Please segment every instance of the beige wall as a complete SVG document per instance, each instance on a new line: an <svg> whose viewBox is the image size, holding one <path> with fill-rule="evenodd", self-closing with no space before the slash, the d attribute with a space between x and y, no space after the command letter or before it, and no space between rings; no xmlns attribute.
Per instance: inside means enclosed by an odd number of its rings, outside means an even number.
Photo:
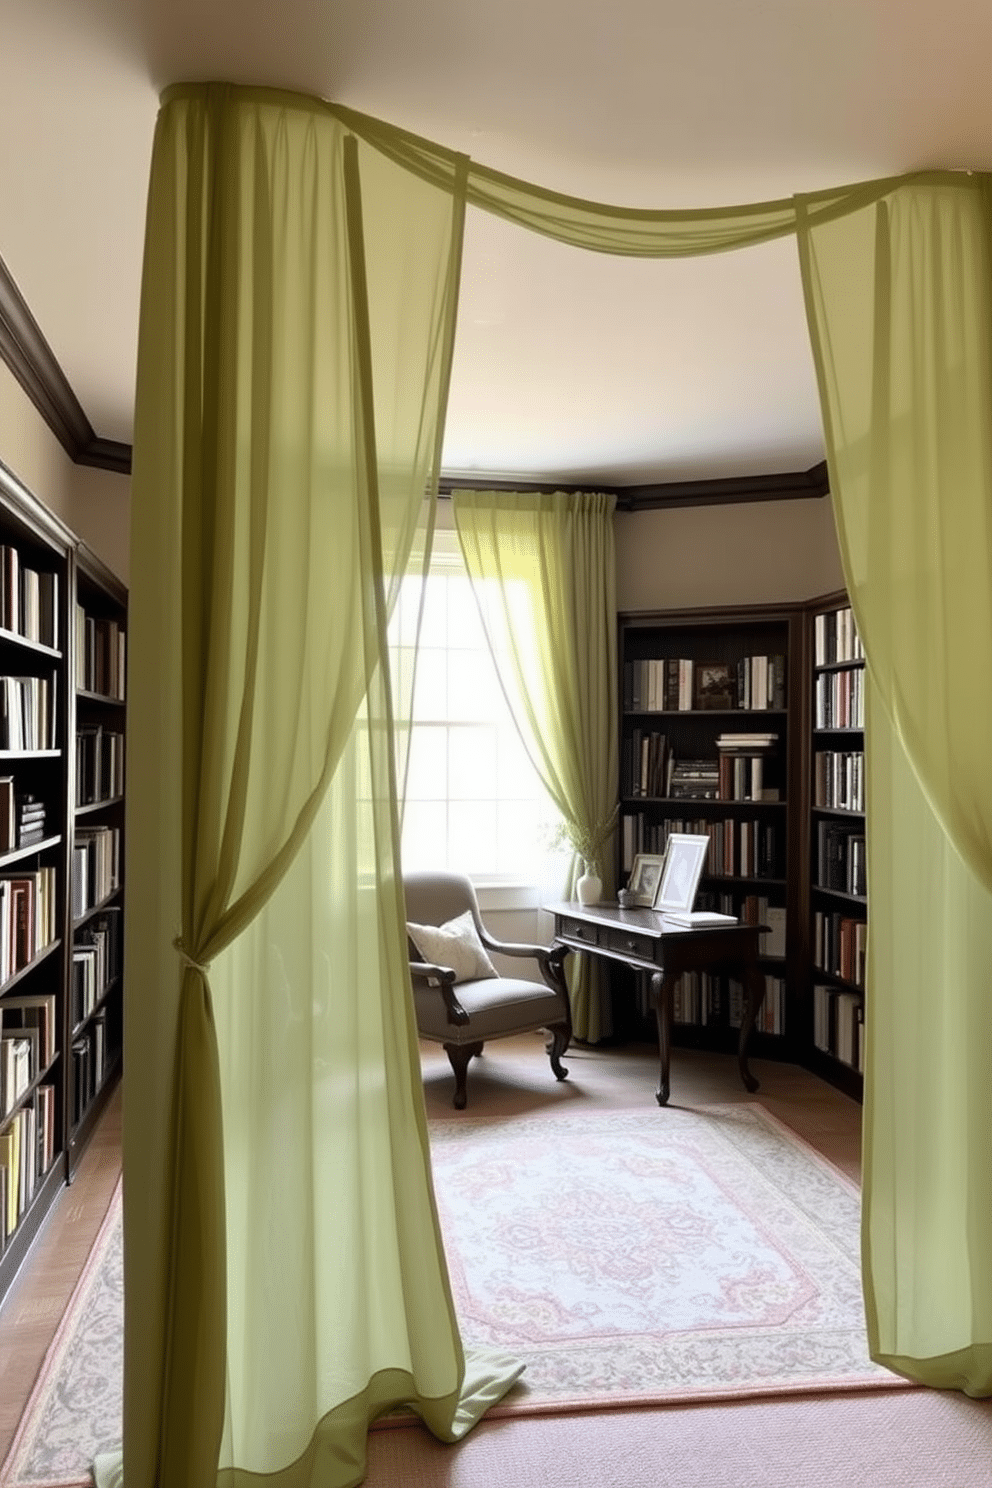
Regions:
<svg viewBox="0 0 992 1488"><path fill-rule="evenodd" d="M0 362L0 459L29 491L92 549L126 584L128 571L130 478L74 464L4 363Z"/></svg>
<svg viewBox="0 0 992 1488"><path fill-rule="evenodd" d="M616 515L617 602L620 612L731 604L754 604L803 600L844 587L830 499L820 498L650 510Z"/></svg>

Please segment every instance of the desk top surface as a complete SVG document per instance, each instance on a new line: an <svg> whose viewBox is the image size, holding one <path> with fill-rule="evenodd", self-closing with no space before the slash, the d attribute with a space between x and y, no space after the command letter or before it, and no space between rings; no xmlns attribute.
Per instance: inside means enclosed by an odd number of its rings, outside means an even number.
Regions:
<svg viewBox="0 0 992 1488"><path fill-rule="evenodd" d="M542 905L543 910L557 917L583 921L588 924L601 925L648 935L653 938L664 936L699 936L743 931L756 932L760 927L739 920L719 923L710 922L692 926L676 923L660 912L647 907L622 908L614 901L604 901L594 905L584 905L576 901L558 901Z"/></svg>

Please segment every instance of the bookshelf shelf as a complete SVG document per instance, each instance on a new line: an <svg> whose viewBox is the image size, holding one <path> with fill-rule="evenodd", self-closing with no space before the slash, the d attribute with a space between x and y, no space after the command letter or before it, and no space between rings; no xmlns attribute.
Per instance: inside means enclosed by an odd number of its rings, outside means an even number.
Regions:
<svg viewBox="0 0 992 1488"><path fill-rule="evenodd" d="M122 914L123 885L119 872L113 891L74 925L70 917L79 851L89 851L94 826L123 831L122 787L108 800L77 803L76 736L103 725L116 731L122 755L124 730L123 667L127 598L125 587L4 466L0 465L0 692L5 703L3 744L44 744L43 748L0 748L0 969L14 968L0 984L0 1296L1 1302L60 1189L69 1179L121 1068L123 985L119 965L84 1021L71 1017L74 960L102 910ZM95 637L114 639L96 663L78 652ZM78 1081L82 1034L92 1044L85 1090ZM88 664L98 685L76 689Z"/></svg>

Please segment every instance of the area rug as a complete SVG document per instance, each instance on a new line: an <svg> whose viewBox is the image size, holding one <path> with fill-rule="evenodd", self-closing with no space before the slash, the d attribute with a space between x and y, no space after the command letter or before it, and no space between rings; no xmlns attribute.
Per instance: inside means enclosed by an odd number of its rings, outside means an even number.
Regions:
<svg viewBox="0 0 992 1488"><path fill-rule="evenodd" d="M756 1102L703 1107L562 1112L508 1119L462 1117L430 1123L435 1184L455 1304L465 1346L508 1353L527 1365L521 1381L490 1416L672 1404L771 1395L912 1387L868 1358L860 1280L858 1191L855 1185ZM62 1488L89 1483L88 1463L121 1439L122 1315L121 1203L116 1196L42 1370L0 1477L3 1488ZM378 1425L393 1427L415 1418L396 1414Z"/></svg>
<svg viewBox="0 0 992 1488"><path fill-rule="evenodd" d="M526 1362L523 1379L491 1414L549 1412L873 1388L909 1388L909 1382L869 1360L860 1275L860 1197L856 1185L756 1102L717 1106L568 1113L503 1121L463 1118L430 1124L435 1181L456 1309L465 1345L497 1349Z"/></svg>

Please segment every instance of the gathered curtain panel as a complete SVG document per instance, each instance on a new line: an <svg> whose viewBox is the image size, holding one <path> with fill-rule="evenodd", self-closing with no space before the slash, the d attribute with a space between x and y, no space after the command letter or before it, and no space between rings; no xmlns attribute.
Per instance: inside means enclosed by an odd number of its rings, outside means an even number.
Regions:
<svg viewBox="0 0 992 1488"><path fill-rule="evenodd" d="M437 471L454 322L464 198L427 186L362 145L334 117L296 97L217 86L174 90L163 102L155 135L142 292L133 489L130 715L128 890L125 1131L126 1390L123 1458L100 1460L99 1481L178 1488L273 1478L286 1488L359 1482L369 1421L396 1402L410 1403L442 1438L454 1439L520 1372L502 1360L466 1369L452 1307L430 1183L429 1154L403 932L385 624ZM364 225L396 213L411 237L399 253Z"/></svg>
<svg viewBox="0 0 992 1488"><path fill-rule="evenodd" d="M691 212L630 211L583 202L475 166L430 142L318 100L266 89L193 84L168 90L160 113L151 168L133 454L125 1116L126 1488L195 1488L271 1478L283 1488L360 1482L369 1419L406 1399L445 1439L455 1438L511 1382L512 1360L466 1368L453 1316L430 1185L430 1167L404 949L385 621L413 547L425 491L435 488L452 347L463 205L468 201L560 240L613 253L657 256L721 251L797 231L847 580L868 653L872 940L868 984L865 1246L872 1351L925 1382L989 1392L988 784L958 770L986 760L992 669L987 664L988 566L958 540L959 521L988 563L988 177L932 172L779 202ZM948 702L943 743L902 664L912 650L882 612L918 610L918 640L939 627L925 674ZM925 869L898 855L915 832L929 873L941 881L936 913L919 912ZM120 1481L120 1459L100 1464L101 1482Z"/></svg>
<svg viewBox="0 0 992 1488"><path fill-rule="evenodd" d="M453 516L461 549L499 679L527 754L562 817L567 837L575 852L566 891L570 895L584 862L596 866L608 896L614 886L614 838L618 784L616 569L613 518L616 497L604 494L524 493L455 490L452 495ZM610 1032L608 1002L598 963L585 956L571 958L568 972L574 1034L595 1042Z"/></svg>
<svg viewBox="0 0 992 1488"><path fill-rule="evenodd" d="M992 1243L992 771L992 203L990 177L962 174L888 192L846 217L813 226L801 210L799 242L811 334L820 386L839 540L851 600L868 659L867 763L868 767L869 1011L864 1123L864 1272L872 1350L883 1363L934 1386L992 1394L992 1270L980 1259Z"/></svg>

